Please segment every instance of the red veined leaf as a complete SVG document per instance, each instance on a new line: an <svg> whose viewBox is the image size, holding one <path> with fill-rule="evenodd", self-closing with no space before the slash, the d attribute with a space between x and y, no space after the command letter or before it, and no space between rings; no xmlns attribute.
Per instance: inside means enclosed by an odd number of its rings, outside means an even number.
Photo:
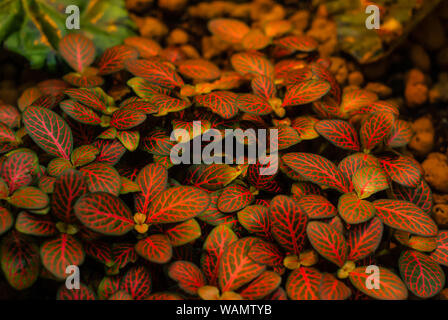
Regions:
<svg viewBox="0 0 448 320"><path fill-rule="evenodd" d="M268 100L275 97L276 91L275 85L273 79L262 75L259 75L254 77L251 81L251 87L254 94L266 100Z"/></svg>
<svg viewBox="0 0 448 320"><path fill-rule="evenodd" d="M233 185L225 188L221 194L218 200L217 206L220 211L226 213L230 213L238 211L242 209L251 204L254 198L254 197L250 190L242 186L238 185Z"/></svg>
<svg viewBox="0 0 448 320"><path fill-rule="evenodd" d="M245 299L250 300L255 300L262 299L276 290L279 286L281 282L281 276L275 272L271 271L265 271L254 280L246 287L238 293Z"/></svg>
<svg viewBox="0 0 448 320"><path fill-rule="evenodd" d="M308 225L306 229L307 234L310 241L315 250L321 255L328 260L336 264L337 266L342 267L347 259L348 252L347 248L347 244L343 236L338 232L331 226L326 223L322 222L315 221L311 221Z"/></svg>
<svg viewBox="0 0 448 320"><path fill-rule="evenodd" d="M206 285L206 280L203 274L199 268L194 264L188 261L176 261L169 266L168 271L168 276L172 279L177 282L180 288L187 293L191 295L197 295L197 290L201 287Z"/></svg>
<svg viewBox="0 0 448 320"><path fill-rule="evenodd" d="M258 205L251 205L246 207L237 213L239 223L250 233L264 238L271 239L271 222L268 208L264 206Z"/></svg>
<svg viewBox="0 0 448 320"><path fill-rule="evenodd" d="M54 177L58 177L64 170L72 168L72 165L70 161L65 159L59 158L54 158L48 163L47 168L47 174Z"/></svg>
<svg viewBox="0 0 448 320"><path fill-rule="evenodd" d="M68 64L75 70L79 73L83 72L84 68L88 67L95 59L95 46L92 40L86 37L81 34L69 34L63 37L59 43L59 52Z"/></svg>
<svg viewBox="0 0 448 320"><path fill-rule="evenodd" d="M100 151L99 150L99 149L92 145L84 145L74 149L74 150L71 155L71 163L72 163L74 167L78 167L83 166L90 163L95 160Z"/></svg>
<svg viewBox="0 0 448 320"><path fill-rule="evenodd" d="M140 188L137 183L123 176L121 176L120 179L121 181L121 185L120 194L126 194L130 193L139 192L140 190Z"/></svg>
<svg viewBox="0 0 448 320"><path fill-rule="evenodd" d="M137 59L139 60L126 61L125 65L128 71L132 73L134 76L143 78L149 82L163 87L170 88L174 88L183 86L184 82L177 72L160 61L154 60L149 60Z"/></svg>
<svg viewBox="0 0 448 320"><path fill-rule="evenodd" d="M208 30L213 34L217 36L221 39L227 42L234 43L240 43L243 39L246 34L250 31L249 27L244 23L235 19L231 19L220 18L209 21L208 26Z"/></svg>
<svg viewBox="0 0 448 320"><path fill-rule="evenodd" d="M241 111L253 114L259 115L263 115L270 114L273 110L270 104L265 99L254 94L246 93L248 94L242 94L238 95L237 102L238 107Z"/></svg>
<svg viewBox="0 0 448 320"><path fill-rule="evenodd" d="M162 49L159 44L155 41L145 37L133 36L125 39L124 42L126 45L134 47L137 49L141 57L147 59L159 55Z"/></svg>
<svg viewBox="0 0 448 320"><path fill-rule="evenodd" d="M41 168L39 165L39 160L36 154L31 150L22 148L14 150L3 156L0 162L1 168L0 173L9 190L9 194L11 194L16 190L21 187L29 185L34 177L38 175Z"/></svg>
<svg viewBox="0 0 448 320"><path fill-rule="evenodd" d="M231 182L240 175L241 171L236 168L230 166L226 164L212 164L208 165L204 164L200 164L198 165L193 165L188 168L186 181L190 184L202 189L213 191L223 188Z"/></svg>
<svg viewBox="0 0 448 320"><path fill-rule="evenodd" d="M247 170L246 177L250 185L260 190L272 192L280 192L280 186L276 178L276 172L272 172L263 165L259 161L255 164L250 164ZM269 170L268 172L273 174L261 174L262 172L264 170ZM278 171L274 169L273 171Z"/></svg>
<svg viewBox="0 0 448 320"><path fill-rule="evenodd" d="M270 267L275 268L279 268L283 267L283 261L285 256L283 252L274 243L261 240L257 241L249 250L248 255L252 260L260 264L265 264Z"/></svg>
<svg viewBox="0 0 448 320"><path fill-rule="evenodd" d="M38 184L38 188L42 190L44 192L48 194L50 194L54 192L54 184L56 179L53 177L47 176L43 176L39 179Z"/></svg>
<svg viewBox="0 0 448 320"><path fill-rule="evenodd" d="M11 105L0 103L0 118L2 119L1 123L2 122L10 128L15 128L19 126L21 117L20 113L17 109L17 108Z"/></svg>
<svg viewBox="0 0 448 320"><path fill-rule="evenodd" d="M368 151L372 150L375 147L382 142L387 135L391 132L394 122L394 115L390 113L374 113L362 122L360 130L360 137L363 148Z"/></svg>
<svg viewBox="0 0 448 320"><path fill-rule="evenodd" d="M234 215L228 215L223 213L218 210L217 205L218 200L220 195L222 191L221 190L209 194L211 200L209 205L207 209L203 212L197 216L198 219L204 222L213 226L217 226L223 224L227 224L230 228L230 225L234 224L237 222Z"/></svg>
<svg viewBox="0 0 448 320"><path fill-rule="evenodd" d="M62 102L61 101L60 106L63 111L75 120L81 123L92 125L97 125L101 123L101 119L99 115L89 108L75 101L71 100L66 100Z"/></svg>
<svg viewBox="0 0 448 320"><path fill-rule="evenodd" d="M126 149L132 152L136 150L138 147L140 139L140 132L138 131L120 131L118 132L117 133L117 138L123 145Z"/></svg>
<svg viewBox="0 0 448 320"><path fill-rule="evenodd" d="M118 132L116 128L114 127L110 127L108 128L100 134L100 135L96 138L109 140L117 138L117 132Z"/></svg>
<svg viewBox="0 0 448 320"><path fill-rule="evenodd" d="M315 130L322 136L330 142L336 146L345 150L356 151L360 151L360 146L356 131L351 124L346 121L342 120L320 120L315 126Z"/></svg>
<svg viewBox="0 0 448 320"><path fill-rule="evenodd" d="M158 115L165 115L170 112L175 112L183 110L190 106L190 102L186 100L177 99L164 94L154 94L147 100L152 103L158 110Z"/></svg>
<svg viewBox="0 0 448 320"><path fill-rule="evenodd" d="M398 262L401 276L409 290L418 297L425 298L429 298L435 295L441 291L445 284L445 274L441 267L433 260L429 256L414 250L407 250L402 253Z"/></svg>
<svg viewBox="0 0 448 320"><path fill-rule="evenodd" d="M125 68L125 61L138 59L137 58L139 54L138 50L133 47L126 45L117 45L106 49L100 57L98 63L98 75L106 75L110 74L115 73Z"/></svg>
<svg viewBox="0 0 448 320"><path fill-rule="evenodd" d="M120 109L113 113L111 118L110 125L118 130L128 130L142 123L146 120L146 115L140 112L128 109Z"/></svg>
<svg viewBox="0 0 448 320"><path fill-rule="evenodd" d="M285 76L284 80L282 84L286 86L294 85L306 81L311 80L313 76L313 74L310 68L306 67L302 67L302 68L290 70Z"/></svg>
<svg viewBox="0 0 448 320"><path fill-rule="evenodd" d="M238 240L238 238L232 230L225 225L220 225L211 230L206 239L203 246L203 253L201 259L201 268L207 280L209 285L217 285L218 277L219 266L225 249L232 243Z"/></svg>
<svg viewBox="0 0 448 320"><path fill-rule="evenodd" d="M219 266L218 281L221 292L234 291L239 288L248 283L260 275L265 270L265 266L257 263L248 257L248 252L249 250L257 240L256 238L248 237L236 241L228 245L223 254Z"/></svg>
<svg viewBox="0 0 448 320"><path fill-rule="evenodd" d="M195 102L200 105L208 108L225 119L229 119L234 117L238 113L237 98L237 94L230 91L216 91L208 94L195 96Z"/></svg>
<svg viewBox="0 0 448 320"><path fill-rule="evenodd" d="M328 93L330 89L330 85L328 82L320 80L309 80L300 83L288 86L283 101L282 107L287 107L292 106L301 105L313 102L319 99Z"/></svg>
<svg viewBox="0 0 448 320"><path fill-rule="evenodd" d="M73 209L76 201L80 196L85 195L88 191L87 183L81 173L73 169L67 169L60 176L56 178L51 204L52 210L52 214L58 219L66 223L70 223L71 224L77 221Z"/></svg>
<svg viewBox="0 0 448 320"><path fill-rule="evenodd" d="M132 242L127 242L123 243L114 243L113 246L112 251L114 259L115 264L118 268L119 269L123 268L129 263L134 262L137 260L138 256L135 250L135 244Z"/></svg>
<svg viewBox="0 0 448 320"><path fill-rule="evenodd" d="M297 70L302 69L306 67L306 63L304 61L293 59L286 59L280 61L275 64L275 79L283 79L287 77L289 73L293 72Z"/></svg>
<svg viewBox="0 0 448 320"><path fill-rule="evenodd" d="M346 286L343 282L335 278L332 274L324 273L321 278L321 282L319 288L319 296L320 300L345 300L349 298L352 292L350 288Z"/></svg>
<svg viewBox="0 0 448 320"><path fill-rule="evenodd" d="M354 174L359 170L365 166L380 167L379 159L372 155L363 153L356 153L346 157L339 163L338 167L345 177L351 182Z"/></svg>
<svg viewBox="0 0 448 320"><path fill-rule="evenodd" d="M263 56L257 53L247 52L235 53L231 58L231 63L234 70L244 76L247 75L251 75L256 76L261 75L270 78L274 77L274 68L270 61Z"/></svg>
<svg viewBox="0 0 448 320"><path fill-rule="evenodd" d="M64 90L70 87L66 82L60 79L47 79L49 80L45 80L38 83L37 86L41 93L45 95L57 95L63 93Z"/></svg>
<svg viewBox="0 0 448 320"><path fill-rule="evenodd" d="M157 292L159 293L154 293L147 297L145 300L183 300L183 298L176 294L168 292Z"/></svg>
<svg viewBox="0 0 448 320"><path fill-rule="evenodd" d="M71 265L80 266L84 261L85 255L81 243L72 235L62 233L55 238L48 240L41 245L40 252L41 260L43 265L51 274L60 279L66 278L69 274L66 273L66 268Z"/></svg>
<svg viewBox="0 0 448 320"><path fill-rule="evenodd" d="M311 194L305 195L300 198L297 202L299 206L307 215L309 219L322 219L329 218L333 217L337 215L337 210L335 206L329 201L324 197L320 195Z"/></svg>
<svg viewBox="0 0 448 320"><path fill-rule="evenodd" d="M180 222L194 217L206 210L210 202L210 198L206 192L195 187L189 186L175 186L165 190L154 199L149 208L146 223L151 224Z"/></svg>
<svg viewBox="0 0 448 320"><path fill-rule="evenodd" d="M339 214L346 223L351 224L358 224L367 221L373 217L376 212L375 208L372 203L366 200L360 199L355 193L351 192L340 196L338 203L338 210Z"/></svg>
<svg viewBox="0 0 448 320"><path fill-rule="evenodd" d="M172 141L170 137L160 130L157 130L150 133L149 136L145 137L142 142L144 150L155 155L161 155L159 156L170 155L171 148L178 143L176 141Z"/></svg>
<svg viewBox="0 0 448 320"><path fill-rule="evenodd" d="M411 139L413 134L413 129L412 131L411 124L407 121L399 119L395 120L391 131L386 138L387 144L389 147L396 148L405 146L409 143Z"/></svg>
<svg viewBox="0 0 448 320"><path fill-rule="evenodd" d="M53 111L40 107L29 106L23 113L23 122L28 133L36 144L49 154L69 160L73 145L73 136L70 128L62 118Z"/></svg>
<svg viewBox="0 0 448 320"><path fill-rule="evenodd" d="M150 114L157 113L158 109L150 102L143 99L141 99L137 97L130 97L124 101L119 105L122 110L126 109L131 110L145 114ZM158 87L161 89L163 88Z"/></svg>
<svg viewBox="0 0 448 320"><path fill-rule="evenodd" d="M380 275L379 289L367 287L367 282L370 286L371 282L372 281L368 278L371 277L371 273L367 273L367 267L357 267L349 274L349 278L353 286L365 294L373 298L381 300L405 300L408 295L408 291L405 285L397 275L385 268L379 266L379 277Z"/></svg>
<svg viewBox="0 0 448 320"><path fill-rule="evenodd" d="M316 154L306 153L290 153L283 155L282 159L286 165L302 176L307 180L320 185L335 189L344 193L349 191L349 183L342 173L332 162L325 158Z"/></svg>
<svg viewBox="0 0 448 320"><path fill-rule="evenodd" d="M43 95L41 91L36 87L34 87L36 86L25 89L19 98L17 102L18 107L20 111L24 111L26 107L30 106L37 99L42 95Z"/></svg>
<svg viewBox="0 0 448 320"><path fill-rule="evenodd" d="M372 202L376 209L376 213L383 223L392 228L405 231L422 236L435 236L437 233L437 226L430 216L429 216L413 203L407 201L397 200L382 199Z"/></svg>
<svg viewBox="0 0 448 320"><path fill-rule="evenodd" d="M290 299L295 300L319 300L319 289L321 281L322 275L319 271L314 268L299 267L291 272L287 280L286 285L286 292Z"/></svg>
<svg viewBox="0 0 448 320"><path fill-rule="evenodd" d="M285 48L292 51L309 52L314 51L316 50L318 45L317 41L313 39L314 38L307 36L303 36L289 35L279 39L274 42L275 44Z"/></svg>
<svg viewBox="0 0 448 320"><path fill-rule="evenodd" d="M177 66L179 73L186 77L191 78L198 81L210 81L214 80L220 76L220 71L218 67L213 63L205 59L189 59L181 61Z"/></svg>
<svg viewBox="0 0 448 320"><path fill-rule="evenodd" d="M447 266L448 266L448 231L446 230L442 230L444 231L439 231L439 232L436 239L437 243L437 246L435 251L430 254L430 257L436 262L442 265Z"/></svg>
<svg viewBox="0 0 448 320"><path fill-rule="evenodd" d="M94 231L107 235L114 235L116 236L125 234L133 229L135 223L130 209L117 197L108 193L102 192L96 192L84 195L78 199L74 207L74 211L77 217L85 226Z"/></svg>
<svg viewBox="0 0 448 320"><path fill-rule="evenodd" d="M80 171L83 175L87 182L88 186L90 192L107 192L114 195L118 196L121 186L120 176L115 168L108 164L102 163L92 163L88 165L81 168Z"/></svg>
<svg viewBox="0 0 448 320"><path fill-rule="evenodd" d="M279 288L272 293L272 294L265 298L267 300L288 300L287 297L287 295L285 291L282 287L279 287Z"/></svg>
<svg viewBox="0 0 448 320"><path fill-rule="evenodd" d="M341 218L339 216L335 216L328 221L328 225L329 225L335 229L338 233L339 232L341 235L345 233L344 232L345 228Z"/></svg>
<svg viewBox="0 0 448 320"><path fill-rule="evenodd" d="M13 226L14 222L14 218L10 211L6 208L0 206L0 235L4 234L7 231ZM20 213L19 216L17 217L20 217Z"/></svg>
<svg viewBox="0 0 448 320"><path fill-rule="evenodd" d="M102 86L104 82L103 78L94 74L90 75L74 73L68 73L62 77L64 81L65 81L73 86L83 88L92 88ZM96 74L96 69L95 72Z"/></svg>
<svg viewBox="0 0 448 320"><path fill-rule="evenodd" d="M101 241L86 241L82 243L86 254L101 263L107 266L111 266L114 264L113 259L112 253L112 249L109 243Z"/></svg>
<svg viewBox="0 0 448 320"><path fill-rule="evenodd" d="M389 183L386 175L384 171L380 168L372 166L365 166L358 170L357 170L352 178L352 182L355 190L359 198L362 199L370 197L373 194L386 189L389 188Z"/></svg>
<svg viewBox="0 0 448 320"><path fill-rule="evenodd" d="M14 132L5 124L1 122L0 123L0 143L15 143L16 141L16 137Z"/></svg>
<svg viewBox="0 0 448 320"><path fill-rule="evenodd" d="M100 152L96 159L96 162L109 164L110 165L115 165L119 161L126 151L126 148L117 140L100 140L102 139L94 141L93 145L100 150Z"/></svg>
<svg viewBox="0 0 448 320"><path fill-rule="evenodd" d="M12 231L2 238L0 256L2 270L9 284L16 290L23 290L32 286L39 276L40 263L38 246L29 238L16 231Z"/></svg>
<svg viewBox="0 0 448 320"><path fill-rule="evenodd" d="M38 209L42 209L48 206L49 202L48 195L39 189L35 187L29 186L28 186L17 189L11 196L8 202L13 205L20 208L33 210Z"/></svg>
<svg viewBox="0 0 448 320"><path fill-rule="evenodd" d="M151 276L150 272L143 266L135 266L128 270L121 280L120 283L119 289L125 291L131 295L133 299L137 300L141 300L147 297L151 292L153 282Z"/></svg>
<svg viewBox="0 0 448 320"><path fill-rule="evenodd" d="M147 237L138 241L135 246L135 249L138 255L139 255L145 259L150 261L154 263L161 263L159 264L167 263L172 257L172 247L169 240L167 236L162 234L155 234Z"/></svg>
<svg viewBox="0 0 448 320"><path fill-rule="evenodd" d="M270 37L266 36L261 30L257 29L251 29L244 37L242 41L242 45L245 50L259 50L264 48L269 45L270 41L271 41Z"/></svg>
<svg viewBox="0 0 448 320"><path fill-rule="evenodd" d="M61 285L57 292L56 299L57 300L96 300L96 298L95 294L89 287L82 283L80 283L78 289L68 289L66 285L66 284Z"/></svg>
<svg viewBox="0 0 448 320"><path fill-rule="evenodd" d="M32 103L32 106L38 107L42 107L46 109L53 109L59 102L63 100L64 95L60 93L56 95L54 95L50 94L41 96Z"/></svg>
<svg viewBox="0 0 448 320"><path fill-rule="evenodd" d="M393 188L393 195L396 199L409 201L412 202L421 208L425 213L430 214L433 204L433 200L432 193L431 189L425 180L421 178L421 180L416 188L408 187L403 186L398 184Z"/></svg>
<svg viewBox="0 0 448 320"><path fill-rule="evenodd" d="M302 249L305 239L305 232L308 219L306 214L293 199L284 195L278 195L273 198L270 204L270 217L272 222L271 231L273 236L280 245L287 251L298 255Z"/></svg>
<svg viewBox="0 0 448 320"><path fill-rule="evenodd" d="M201 229L199 223L195 219L191 219L186 221L179 223L174 226L170 227L164 231L165 234L169 239L172 246L175 247L184 245L193 241L201 236Z"/></svg>
<svg viewBox="0 0 448 320"><path fill-rule="evenodd" d="M376 217L367 222L357 225L350 229L348 235L347 240L349 252L348 256L348 260L353 261L357 261L363 259L368 256L374 253L378 247L381 241L383 232L383 225L380 219Z"/></svg>
<svg viewBox="0 0 448 320"><path fill-rule="evenodd" d="M431 252L436 249L437 245L436 237L425 237L413 235L409 233L404 231L396 230L393 234L396 240L402 244L418 251L425 252Z"/></svg>
<svg viewBox="0 0 448 320"><path fill-rule="evenodd" d="M384 157L380 158L380 163L383 168L393 181L403 186L413 188L417 187L422 178L421 173L420 167L417 161L409 157L405 156L400 156L397 158Z"/></svg>
<svg viewBox="0 0 448 320"><path fill-rule="evenodd" d="M139 97L143 99L149 99L152 95L157 94L163 94L168 95L170 94L170 90L166 88L161 87L146 80L142 78L136 77L135 77L127 81L128 86L130 86ZM157 111L152 111L149 113L153 113Z"/></svg>
<svg viewBox="0 0 448 320"><path fill-rule="evenodd" d="M110 296L108 300L134 300L131 295L127 292L122 290L119 290Z"/></svg>
<svg viewBox="0 0 448 320"><path fill-rule="evenodd" d="M78 89L67 89L64 93L74 100L84 105L97 111L104 112L107 108L106 102L107 98L104 93L100 88L93 88L89 89L85 88L80 88ZM87 111L83 111L83 113Z"/></svg>
<svg viewBox="0 0 448 320"><path fill-rule="evenodd" d="M360 108L356 111L351 114L368 114L378 112L382 112L393 113L395 117L399 117L399 108L398 104L394 101L382 101L378 100L378 101L373 102Z"/></svg>
<svg viewBox="0 0 448 320"><path fill-rule="evenodd" d="M136 181L139 186L141 190L141 193L135 195L135 207L138 212L146 214L148 210L150 204L162 191L166 189L167 185L168 177L168 173L167 169L160 165L156 164L149 164L142 169L137 176Z"/></svg>
<svg viewBox="0 0 448 320"><path fill-rule="evenodd" d="M353 114L361 108L369 105L377 100L378 98L376 94L367 90L361 89L357 90L349 91L343 94L342 101L340 107L340 111L344 114Z"/></svg>
<svg viewBox="0 0 448 320"><path fill-rule="evenodd" d="M42 218L24 211L21 211L17 216L15 227L19 232L30 235L37 236L50 236L55 235L57 231L54 222L49 219Z"/></svg>
<svg viewBox="0 0 448 320"><path fill-rule="evenodd" d="M110 277L108 276L104 276L98 286L97 292L99 300L105 300L112 296L113 294L119 290L119 288L121 277L119 276Z"/></svg>

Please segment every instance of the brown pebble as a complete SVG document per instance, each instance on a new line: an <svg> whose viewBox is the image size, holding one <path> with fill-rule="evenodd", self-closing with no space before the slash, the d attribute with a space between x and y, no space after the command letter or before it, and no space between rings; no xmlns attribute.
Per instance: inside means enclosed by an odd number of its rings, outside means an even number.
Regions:
<svg viewBox="0 0 448 320"><path fill-rule="evenodd" d="M432 187L441 192L448 193L448 158L445 154L439 153L430 153L426 159L422 164L425 179Z"/></svg>
<svg viewBox="0 0 448 320"><path fill-rule="evenodd" d="M448 225L448 204L438 204L433 207L433 216L435 220L438 225L444 226Z"/></svg>
<svg viewBox="0 0 448 320"><path fill-rule="evenodd" d="M410 53L410 57L415 67L422 70L426 72L429 72L431 67L431 61L429 56L425 50L422 46L418 44L414 44L411 48Z"/></svg>
<svg viewBox="0 0 448 320"><path fill-rule="evenodd" d="M348 77L348 81L350 85L361 86L364 81L364 79L362 73L358 71L354 71L356 72L351 72Z"/></svg>

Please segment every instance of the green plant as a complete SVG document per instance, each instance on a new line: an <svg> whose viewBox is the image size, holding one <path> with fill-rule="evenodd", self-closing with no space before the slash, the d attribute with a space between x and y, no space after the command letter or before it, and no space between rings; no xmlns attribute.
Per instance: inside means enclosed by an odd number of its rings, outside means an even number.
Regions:
<svg viewBox="0 0 448 320"><path fill-rule="evenodd" d="M104 51L93 67L95 48L92 41L79 34L66 35L60 42L59 53L74 70L59 80L47 80L25 91L17 107L1 105L0 143L3 153L0 170L2 269L9 283L16 289L28 289L40 276L60 280L65 278L67 265L81 266L82 284L80 290L69 290L62 283L57 299L178 299L198 296L203 299L355 299L368 296L378 299L407 299L409 292L421 298L431 298L444 288L445 275L440 265L448 266L446 231L440 231L429 215L432 205L431 190L422 177L418 163L406 154L406 146L412 135L409 122L399 119L399 109L392 101L383 101L367 90L342 90L329 70L329 61L316 56L317 43L307 36L281 35L264 42L263 48L249 50L253 42L243 40L250 29L243 22L227 19L210 21L209 30L237 47L243 41L244 51L234 53L229 57L233 70L223 71L213 62L203 59L168 59L154 42L131 38ZM178 142L170 140L170 131L179 127L193 133L192 120L202 120L201 135L211 128L223 131L227 128L278 129L279 170L269 175L259 174L267 163L172 165L169 152ZM368 289L366 268L379 265L381 289ZM131 88L135 94L113 96L108 79L114 77ZM102 264L105 273L89 273L88 263ZM274 48L271 56L260 50ZM167 276L156 276L163 269ZM293 58L296 53L307 60Z"/></svg>
<svg viewBox="0 0 448 320"><path fill-rule="evenodd" d="M123 39L132 35L134 25L128 17L123 0L97 0L93 1L81 0L75 2L71 1L25 0L4 0L0 5L0 42L4 42L6 48L26 57L33 68L41 68L46 64L52 68L56 67L57 52L60 40L67 34L71 32L80 32L89 38L94 40L97 48L101 52L107 48L121 43ZM64 12L68 6L73 4L78 5L80 12L80 30L67 30L66 21L69 15Z"/></svg>

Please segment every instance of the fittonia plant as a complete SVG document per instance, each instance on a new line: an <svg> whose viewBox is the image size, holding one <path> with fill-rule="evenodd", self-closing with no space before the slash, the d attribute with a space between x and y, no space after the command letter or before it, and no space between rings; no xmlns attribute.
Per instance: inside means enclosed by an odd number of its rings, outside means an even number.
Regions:
<svg viewBox="0 0 448 320"><path fill-rule="evenodd" d="M79 34L66 35L59 43L58 53L73 70L59 79L46 80L26 90L16 106L0 105L0 145L3 155L1 159L0 199L1 265L9 284L17 290L27 289L42 277L61 282L58 299L315 299L344 300L368 296L377 299L405 299L411 294L421 298L432 298L444 288L445 276L441 266L448 266L448 231L439 230L430 216L432 201L431 190L422 177L419 165L405 150L413 133L408 122L400 118L398 106L392 101L383 101L367 90L342 90L329 70L330 60L318 58L317 43L312 38L279 32L252 31L244 22L228 19L214 19L208 25L211 33L234 46L226 64L216 64L203 58L186 59L183 55L166 54L156 42L136 37L129 38L98 56L94 42ZM210 129L243 128L278 128L279 170L273 175L259 175L260 163L235 165L215 164L172 165L169 154L176 142L169 139L174 128L191 129L192 120L202 120L202 135ZM67 290L63 282L68 265L80 266L82 287L78 290ZM380 273L380 288L372 289L369 285L367 268L374 265ZM103 272L88 272L92 263L103 267Z"/></svg>

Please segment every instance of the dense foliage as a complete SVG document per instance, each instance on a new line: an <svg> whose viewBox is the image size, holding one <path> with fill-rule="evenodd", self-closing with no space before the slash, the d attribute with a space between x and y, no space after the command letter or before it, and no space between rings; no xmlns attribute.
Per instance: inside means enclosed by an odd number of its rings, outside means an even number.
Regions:
<svg viewBox="0 0 448 320"><path fill-rule="evenodd" d="M430 216L432 197L430 188L422 178L420 166L405 150L413 133L408 122L400 118L398 107L392 101L383 101L367 90L342 90L329 70L329 60L318 58L316 42L311 37L292 35L281 23L261 32L236 19L213 19L208 24L209 31L234 46L228 57L220 66L203 58L187 59L175 49L166 52L153 40L131 37L97 55L94 42L81 34L69 34L60 41L58 53L73 70L59 79L46 80L25 91L16 106L0 105L0 200L1 266L8 283L17 290L28 289L41 277L61 282L58 299L322 299L405 299L411 295L422 298L432 298L444 288L445 276L441 266L448 266L448 233L440 230ZM279 170L271 175L260 175L261 163L236 165L220 164L172 165L169 151L178 142L170 140L171 131L180 127L192 132L192 120L202 120L201 134L212 128L223 131L227 128L278 129ZM79 290L67 290L64 280L68 265L80 266L82 284ZM376 264L380 271L380 289L369 289L366 268Z"/></svg>

